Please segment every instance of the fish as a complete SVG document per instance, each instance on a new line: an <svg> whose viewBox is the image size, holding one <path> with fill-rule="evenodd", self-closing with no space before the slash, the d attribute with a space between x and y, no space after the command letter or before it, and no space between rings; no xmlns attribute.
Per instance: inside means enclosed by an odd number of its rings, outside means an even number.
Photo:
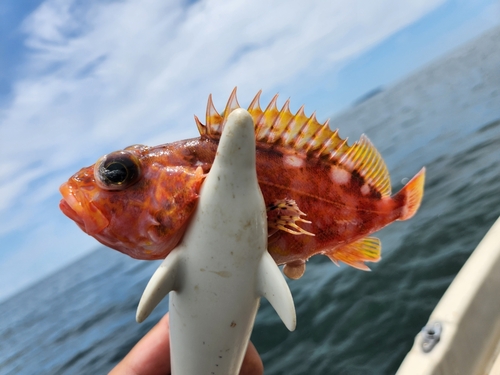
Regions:
<svg viewBox="0 0 500 375"><path fill-rule="evenodd" d="M329 127L329 120L320 124L314 114L307 116L303 105L294 115L289 109L289 98L279 110L277 106L278 95L274 96L265 109L260 108L260 90L247 108L254 122L256 146L256 173L267 209L268 251L276 263L283 266L284 275L292 279L298 279L304 274L307 259L318 254L326 256L337 265L341 262L358 269L369 271L367 263L381 260L381 240L370 235L395 221L407 220L415 215L423 198L425 175L425 166L397 193L392 196L389 172L381 156L365 134L351 146ZM230 113L240 107L234 88L222 114L218 113L209 94L205 124L195 115L195 122L200 133L199 137L156 146L134 145L102 156L94 165L83 168L61 185L60 209L86 233L105 245L137 259L152 260L165 258L181 240L196 208L201 187L213 163L222 131Z"/></svg>

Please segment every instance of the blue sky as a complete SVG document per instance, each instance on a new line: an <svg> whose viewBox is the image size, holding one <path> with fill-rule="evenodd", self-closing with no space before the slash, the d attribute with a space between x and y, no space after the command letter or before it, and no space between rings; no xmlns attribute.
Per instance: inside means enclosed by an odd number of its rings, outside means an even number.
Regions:
<svg viewBox="0 0 500 375"><path fill-rule="evenodd" d="M203 116L208 94L212 92L217 107L222 109L233 87L238 86L240 104L247 105L258 90L263 88L262 103L266 103L276 92L292 100L292 110L305 103L307 114L316 109L320 121L334 115L373 89L388 86L448 51L500 23L500 0L375 0L289 1L235 1L125 0L117 1L77 0L5 0L0 3L0 144L0 300L98 247L97 242L83 233L58 210L58 186L81 167L92 164L103 154L137 143L153 145L196 136L193 114Z"/></svg>

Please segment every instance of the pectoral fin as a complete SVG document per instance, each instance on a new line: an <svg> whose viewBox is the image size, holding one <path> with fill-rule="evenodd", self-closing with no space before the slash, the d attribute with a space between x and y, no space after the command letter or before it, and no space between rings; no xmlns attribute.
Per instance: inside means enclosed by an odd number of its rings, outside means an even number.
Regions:
<svg viewBox="0 0 500 375"><path fill-rule="evenodd" d="M378 262L381 258L381 243L379 239L374 237L366 237L338 248L329 251L325 251L324 255L328 256L336 265L340 261L360 270L370 271L370 268L363 263L366 262Z"/></svg>
<svg viewBox="0 0 500 375"><path fill-rule="evenodd" d="M300 222L310 224L311 222L300 217L307 215L301 211L294 200L288 199L282 199L267 207L269 234L270 236L274 234L278 229L294 235L299 235L303 234L311 236L315 235L302 228L296 224Z"/></svg>
<svg viewBox="0 0 500 375"><path fill-rule="evenodd" d="M287 284L277 265L267 250L262 258L258 269L257 282L257 293L267 299L273 307L285 325L290 331L294 331L296 326L296 316L294 304L292 296Z"/></svg>
<svg viewBox="0 0 500 375"><path fill-rule="evenodd" d="M158 269L154 273L144 291L138 306L136 314L136 320L139 324L144 321L167 294L175 288L176 274L179 261L179 253L177 249L174 249L165 259Z"/></svg>
<svg viewBox="0 0 500 375"><path fill-rule="evenodd" d="M284 264L283 271L283 272L288 278L296 280L302 277L305 271L306 266L305 261L301 260L297 261L295 261Z"/></svg>

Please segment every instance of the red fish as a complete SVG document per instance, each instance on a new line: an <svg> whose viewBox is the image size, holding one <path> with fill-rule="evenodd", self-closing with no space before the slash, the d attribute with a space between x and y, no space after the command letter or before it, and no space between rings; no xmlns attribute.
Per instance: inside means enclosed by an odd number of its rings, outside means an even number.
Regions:
<svg viewBox="0 0 500 375"><path fill-rule="evenodd" d="M264 111L259 106L260 91L247 109L255 123L257 173L259 184L268 208L269 252L278 264L284 264L284 273L291 278L300 278L305 270L305 260L316 254L326 255L337 265L339 261L363 270L369 270L365 263L380 261L381 248L380 239L368 235L397 220L407 220L415 214L422 200L425 174L425 167L396 194L392 197L389 174L382 158L365 135L351 146L326 124L317 123L314 115L307 117L302 106L296 114L290 113L288 100L281 110L277 109L275 96ZM208 102L205 125L195 116L201 137L153 147L136 145L103 156L92 166L81 169L59 188L64 198L60 202L60 209L83 230L103 244L138 259L152 260L165 258L181 239L195 209L201 185L213 162L221 133L228 116L239 105L233 90L222 116L215 109L210 95Z"/></svg>

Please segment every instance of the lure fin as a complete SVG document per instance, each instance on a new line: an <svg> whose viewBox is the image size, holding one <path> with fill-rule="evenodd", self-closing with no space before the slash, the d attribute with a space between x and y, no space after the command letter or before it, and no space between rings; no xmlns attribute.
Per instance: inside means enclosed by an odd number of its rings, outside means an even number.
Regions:
<svg viewBox="0 0 500 375"><path fill-rule="evenodd" d="M154 309L169 292L175 289L176 276L180 258L178 249L174 249L165 259L161 265L152 276L144 291L138 306L136 314L136 321L139 323L143 322L151 313Z"/></svg>
<svg viewBox="0 0 500 375"><path fill-rule="evenodd" d="M297 225L298 222L306 223L310 223L312 222L299 217L307 215L298 208L298 207L295 201L290 199L283 199L267 207L268 221L268 226L271 230L269 232L270 234L274 234L272 229L281 230L294 235L299 235L303 234L305 235L314 236L314 234L302 228Z"/></svg>
<svg viewBox="0 0 500 375"><path fill-rule="evenodd" d="M333 250L324 252L325 255L328 256L337 266L339 261L361 270L370 271L370 268L363 263L366 262L378 262L381 258L381 243L379 239L374 237L366 237Z"/></svg>
<svg viewBox="0 0 500 375"><path fill-rule="evenodd" d="M380 193L381 197L390 196L391 192L391 185L388 170L381 156L365 135L361 136L360 140L351 146L347 145L347 139L343 139L338 136L338 130L332 131L329 126L327 121L321 125L317 120L314 113L310 116L306 116L303 106L293 115L289 108L289 100L286 101L280 111L277 106L278 95L274 96L266 109L262 111L259 102L261 91L259 91L249 106L248 111L254 120L256 141L291 148L308 156L322 159L331 164L335 164L351 172L355 171L363 178L367 184ZM208 100L205 125L195 116L195 121L201 135L215 139L219 139L230 112L239 107L235 87L221 116L215 109L211 94Z"/></svg>
<svg viewBox="0 0 500 375"><path fill-rule="evenodd" d="M404 197L404 204L402 210L401 216L398 220L407 220L414 216L420 206L423 197L425 178L425 174L426 170L424 166L395 196L394 199L398 199L398 197Z"/></svg>
<svg viewBox="0 0 500 375"><path fill-rule="evenodd" d="M273 307L285 325L290 331L294 331L296 327L296 314L292 296L287 284L275 262L269 253L266 251L263 256L259 265L257 281L257 293L267 299Z"/></svg>

